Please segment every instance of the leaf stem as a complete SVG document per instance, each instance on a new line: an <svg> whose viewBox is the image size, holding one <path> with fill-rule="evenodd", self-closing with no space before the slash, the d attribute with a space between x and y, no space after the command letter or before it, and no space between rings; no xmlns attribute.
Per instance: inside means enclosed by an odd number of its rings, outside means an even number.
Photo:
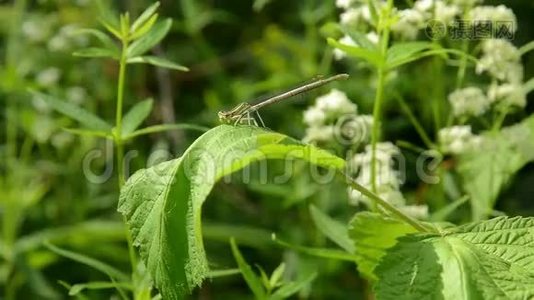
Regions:
<svg viewBox="0 0 534 300"><path fill-rule="evenodd" d="M380 205L384 209L397 217L401 220L405 222L413 227L420 232L432 232L427 228L419 221L405 214L397 208L371 191L359 184L347 174L342 173L346 181L350 186L369 198L376 204Z"/></svg>

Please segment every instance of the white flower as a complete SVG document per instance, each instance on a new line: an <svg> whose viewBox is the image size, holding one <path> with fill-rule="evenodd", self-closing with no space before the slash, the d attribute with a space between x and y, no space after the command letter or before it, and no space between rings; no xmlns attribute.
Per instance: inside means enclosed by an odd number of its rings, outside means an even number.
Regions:
<svg viewBox="0 0 534 300"><path fill-rule="evenodd" d="M391 26L391 30L403 39L407 39L412 40L416 38L419 31L424 25L424 18L423 14L419 11L414 9L405 9L398 12L399 20Z"/></svg>
<svg viewBox="0 0 534 300"><path fill-rule="evenodd" d="M372 43L374 44L378 44L379 40L379 37L376 32L372 31L366 34L366 38Z"/></svg>
<svg viewBox="0 0 534 300"><path fill-rule="evenodd" d="M464 126L454 126L440 129L438 133L438 138L441 149L443 153L460 154L466 151L474 149L481 145L481 137L473 135L471 130L471 126L466 125Z"/></svg>
<svg viewBox="0 0 534 300"><path fill-rule="evenodd" d="M490 21L494 24L498 24L500 25L507 22L511 23L511 30L515 31L516 29L517 20L515 15L512 10L503 5L497 6L481 6L475 7L469 11L468 18L475 21Z"/></svg>
<svg viewBox="0 0 534 300"><path fill-rule="evenodd" d="M394 170L394 156L398 154L399 152L398 148L389 142L379 143L376 146L376 186L389 186L397 189L401 183L398 171ZM356 180L359 183L370 188L372 184L371 168L372 158L372 149L371 145L367 145L364 152L354 155L349 164L350 168L358 173Z"/></svg>
<svg viewBox="0 0 534 300"><path fill-rule="evenodd" d="M47 28L43 28L43 25L38 21L30 19L31 20L24 21L22 25L22 33L31 41L36 42L41 41L45 39L48 33L46 29Z"/></svg>
<svg viewBox="0 0 534 300"><path fill-rule="evenodd" d="M357 44L350 36L346 35L337 41L339 42L339 43L350 46L357 46ZM334 57L336 60L340 60L346 56L346 53L342 50L337 48L333 50Z"/></svg>
<svg viewBox="0 0 534 300"><path fill-rule="evenodd" d="M414 218L419 219L427 219L429 214L428 211L428 206L426 205L406 205L404 206L400 206L399 209L404 213Z"/></svg>
<svg viewBox="0 0 534 300"><path fill-rule="evenodd" d="M501 85L493 84L489 87L488 92L488 96L489 100L493 103L501 103L505 106L517 106L523 109L526 105L526 96L521 85L515 84L506 83Z"/></svg>
<svg viewBox="0 0 534 300"><path fill-rule="evenodd" d="M350 8L353 4L357 2L357 0L336 0L336 6L340 8L346 9Z"/></svg>
<svg viewBox="0 0 534 300"><path fill-rule="evenodd" d="M422 13L426 18L430 18L447 24L451 23L454 19L461 11L458 5L452 4L448 4L441 0L420 0L415 2L414 9Z"/></svg>
<svg viewBox="0 0 534 300"><path fill-rule="evenodd" d="M338 142L342 144L346 144L357 145L363 143L367 143L371 137L371 133L373 125L373 117L369 115L347 115L348 119L343 117L339 119L336 125L336 130L340 131L336 133L336 138L338 138Z"/></svg>
<svg viewBox="0 0 534 300"><path fill-rule="evenodd" d="M304 112L304 122L309 126L318 126L323 124L326 118L326 115L322 109L321 109L317 107L313 106L309 108Z"/></svg>
<svg viewBox="0 0 534 300"><path fill-rule="evenodd" d="M450 24L461 11L459 7L456 5L447 5L445 2L441 1L436 1L435 7L434 18L435 19L446 24Z"/></svg>
<svg viewBox="0 0 534 300"><path fill-rule="evenodd" d="M87 95L86 90L83 88L78 86L74 86L67 89L66 92L67 100L75 104L82 104L85 99Z"/></svg>
<svg viewBox="0 0 534 300"><path fill-rule="evenodd" d="M63 148L73 141L74 137L72 134L65 132L61 132L54 134L51 138L51 144L55 147L60 149Z"/></svg>
<svg viewBox="0 0 534 300"><path fill-rule="evenodd" d="M489 39L482 42L482 50L483 54L477 63L476 68L476 72L479 74L483 72L487 72L492 76L500 80L515 83L521 82L523 78L523 68L520 61L520 54L518 49L508 41L500 39Z"/></svg>
<svg viewBox="0 0 534 300"><path fill-rule="evenodd" d="M448 99L452 107L455 116L478 116L483 114L489 107L490 101L484 94L481 89L474 87L468 87L460 90L456 90L449 95Z"/></svg>
<svg viewBox="0 0 534 300"><path fill-rule="evenodd" d="M306 143L321 142L327 142L333 139L334 135L334 126L329 125L327 126L316 126L308 127L306 130L305 136L302 140Z"/></svg>
<svg viewBox="0 0 534 300"><path fill-rule="evenodd" d="M414 9L415 9L421 12L429 12L434 6L434 4L435 0L419 0L414 3Z"/></svg>
<svg viewBox="0 0 534 300"><path fill-rule="evenodd" d="M56 68L51 67L44 70L38 73L36 77L36 81L39 85L47 87L50 86L55 85L59 79L60 75L60 70Z"/></svg>
<svg viewBox="0 0 534 300"><path fill-rule="evenodd" d="M345 93L341 91L336 89L332 89L328 94L321 96L316 99L316 107L320 109L329 117L334 118L347 114L356 114L357 110L357 105L351 102L348 98Z"/></svg>

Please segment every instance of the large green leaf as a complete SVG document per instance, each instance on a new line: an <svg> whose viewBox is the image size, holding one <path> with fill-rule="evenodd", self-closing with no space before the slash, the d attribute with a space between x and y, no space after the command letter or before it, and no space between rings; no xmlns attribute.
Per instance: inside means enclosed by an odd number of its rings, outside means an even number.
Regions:
<svg viewBox="0 0 534 300"><path fill-rule="evenodd" d="M534 218L514 218L500 217L488 221L473 223L453 228L439 234L413 234L400 238L398 244L389 249L375 270L379 280L375 287L377 299L524 299L532 299L534 295Z"/></svg>
<svg viewBox="0 0 534 300"><path fill-rule="evenodd" d="M490 132L485 134L481 146L460 156L458 169L462 177L464 184L464 188L470 198L472 209L473 220L480 220L485 218L492 212L498 196L504 185L509 182L512 176L518 171L527 163L534 160L534 115L520 123L503 129L499 133Z"/></svg>
<svg viewBox="0 0 534 300"><path fill-rule="evenodd" d="M141 255L151 274L155 284L165 299L178 299L201 283L208 274L208 267L203 244L201 228L201 207L216 182L221 178L247 166L252 162L269 159L299 158L322 167L342 169L344 165L343 160L329 153L308 145L304 145L284 135L249 126L236 126L222 125L207 132L194 142L181 158L166 162L153 167L136 172L128 181L122 189L118 209L126 218L131 230L135 245L139 246Z"/></svg>
<svg viewBox="0 0 534 300"><path fill-rule="evenodd" d="M386 250L392 247L397 243L397 239L407 234L417 232L412 226L395 219L375 213L367 212L362 212L356 214L350 223L349 228L349 233L354 243L357 266L360 273L372 280L377 279L373 271L380 260L386 254Z"/></svg>

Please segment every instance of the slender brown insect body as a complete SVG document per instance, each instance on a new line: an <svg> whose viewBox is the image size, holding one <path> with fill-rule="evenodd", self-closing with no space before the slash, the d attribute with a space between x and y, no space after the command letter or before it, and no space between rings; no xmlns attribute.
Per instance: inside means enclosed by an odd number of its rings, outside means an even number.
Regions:
<svg viewBox="0 0 534 300"><path fill-rule="evenodd" d="M218 113L219 118L222 123L233 124L237 124L243 121L248 121L248 124L258 125L252 114L256 114L256 115L264 127L264 124L258 112L259 109L265 106L279 102L283 100L306 92L337 80L345 80L350 76L347 74L339 74L322 79L320 78L311 82L289 90L260 102L256 104L242 103L238 105L231 110L227 111L222 111Z"/></svg>

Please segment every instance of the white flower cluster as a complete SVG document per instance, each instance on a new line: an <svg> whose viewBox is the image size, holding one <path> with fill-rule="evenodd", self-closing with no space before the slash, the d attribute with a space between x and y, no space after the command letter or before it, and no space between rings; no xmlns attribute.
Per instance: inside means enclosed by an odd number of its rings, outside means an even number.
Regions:
<svg viewBox="0 0 534 300"><path fill-rule="evenodd" d="M490 101L483 92L480 88L474 87L467 87L467 88L456 90L450 94L449 93L448 99L451 105L455 116L479 116L486 112L490 106Z"/></svg>
<svg viewBox="0 0 534 300"><path fill-rule="evenodd" d="M523 78L523 68L520 61L520 54L518 49L508 41L501 39L489 39L483 41L481 45L482 51L482 56L479 60L476 66L476 72L479 73L486 72L496 79L513 83L521 82Z"/></svg>
<svg viewBox="0 0 534 300"><path fill-rule="evenodd" d="M360 30L359 31L367 32L366 37L371 43L378 44L378 35L372 29L371 23L372 23L371 11L366 1L350 0L336 0L336 5L344 10L340 15L340 24L347 27ZM340 43L351 46L356 46L357 44L350 36L346 35L337 41ZM334 49L334 59L339 60L346 56L345 52L339 49ZM379 8L385 5L385 1L375 1L375 5Z"/></svg>
<svg viewBox="0 0 534 300"><path fill-rule="evenodd" d="M397 36L402 39L410 40L414 40L417 36L419 30L423 28L425 24L425 18L423 14L419 11L415 9L405 9L397 12L397 22L391 26L391 31Z"/></svg>
<svg viewBox="0 0 534 300"><path fill-rule="evenodd" d="M428 214L428 210L427 206L407 205L400 189L402 182L400 174L395 168L395 157L399 155L400 151L396 146L389 142L385 142L376 144L376 192L378 196L412 216L419 218L425 218ZM354 155L349 162L351 170L356 171L355 181L368 189L372 188L371 164L372 162L372 149L371 145L367 145L364 152ZM348 189L349 199L353 205L357 205L361 203L368 205L370 200L358 191L349 187Z"/></svg>
<svg viewBox="0 0 534 300"><path fill-rule="evenodd" d="M89 41L88 36L84 35L77 34L76 32L79 28L75 25L64 25L58 32L58 33L49 40L47 46L50 51L66 51L74 47L82 47L87 45Z"/></svg>
<svg viewBox="0 0 534 300"><path fill-rule="evenodd" d="M495 83L489 86L488 93L488 97L491 102L497 104L501 104L505 107L512 107L514 106L522 108L526 107L526 96L522 86L516 83L506 83L499 85Z"/></svg>
<svg viewBox="0 0 534 300"><path fill-rule="evenodd" d="M494 23L498 22L502 24L501 22L511 23L512 27L511 29L516 30L515 26L512 25L517 23L516 17L512 10L504 5L500 5L496 6L479 6L475 7L468 12L468 18L476 22L479 21L490 21Z"/></svg>
<svg viewBox="0 0 534 300"><path fill-rule="evenodd" d="M466 125L467 126L454 126L443 128L438 132L438 137L439 143L441 150L444 154L460 154L478 147L481 145L482 138L473 134L470 126Z"/></svg>
<svg viewBox="0 0 534 300"><path fill-rule="evenodd" d="M303 140L306 142L327 142L333 140L335 136L335 121L342 116L347 115L355 116L357 113L357 105L351 102L344 92L333 88L329 93L319 97L316 100L316 104L307 109L304 113L304 121L308 127L306 130L306 134Z"/></svg>
<svg viewBox="0 0 534 300"><path fill-rule="evenodd" d="M495 79L488 89L488 97L490 102L496 105L507 107L517 107L524 108L526 105L526 96L523 90L522 84L523 80L523 67L521 63L519 50L507 40L499 39L490 39L481 42L482 56L478 61L476 67L476 72L480 74L485 72Z"/></svg>
<svg viewBox="0 0 534 300"><path fill-rule="evenodd" d="M420 12L424 15L427 20L436 20L442 22L446 24L450 24L461 12L459 5L452 3L448 3L444 1L440 0L419 0L414 3L414 9Z"/></svg>

